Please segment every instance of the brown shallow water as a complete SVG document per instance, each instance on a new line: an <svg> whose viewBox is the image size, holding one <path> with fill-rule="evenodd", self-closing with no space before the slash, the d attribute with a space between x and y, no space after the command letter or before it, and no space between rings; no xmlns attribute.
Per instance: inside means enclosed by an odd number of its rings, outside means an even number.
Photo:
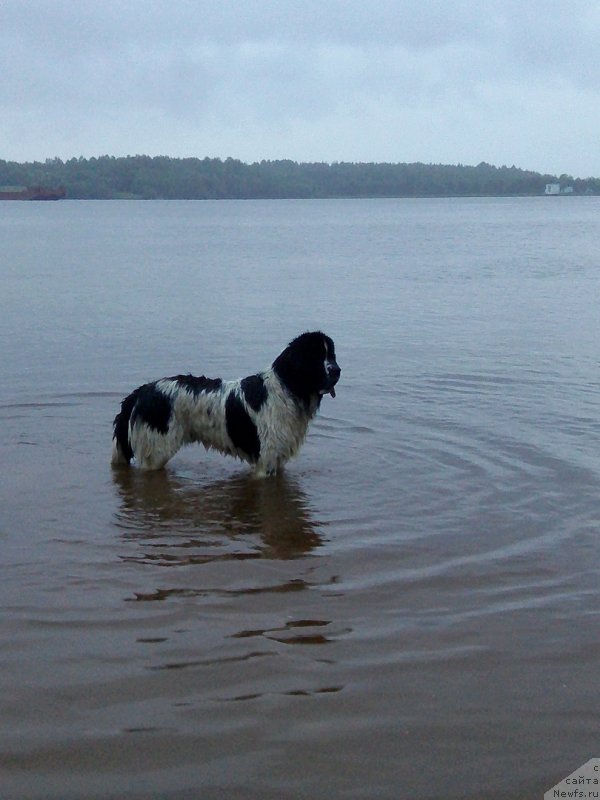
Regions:
<svg viewBox="0 0 600 800"><path fill-rule="evenodd" d="M4 367L0 395L0 594L1 598L0 797L5 798L374 798L535 798L598 752L599 583L598 512L599 457L597 199L231 203L77 203L0 205L3 250L0 333ZM150 475L109 468L110 424L123 394L143 381L181 370L231 378L264 367L294 334L319 325L334 337L343 373L336 399L327 398L298 459L277 479L255 481L242 464L191 448L181 452L164 472Z"/></svg>

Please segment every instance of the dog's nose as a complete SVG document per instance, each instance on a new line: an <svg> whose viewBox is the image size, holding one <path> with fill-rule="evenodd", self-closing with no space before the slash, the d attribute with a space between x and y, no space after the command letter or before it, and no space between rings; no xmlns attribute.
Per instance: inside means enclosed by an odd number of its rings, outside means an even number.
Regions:
<svg viewBox="0 0 600 800"><path fill-rule="evenodd" d="M341 370L337 363L333 362L329 362L327 366L327 370L328 376L332 379L336 381L340 378Z"/></svg>

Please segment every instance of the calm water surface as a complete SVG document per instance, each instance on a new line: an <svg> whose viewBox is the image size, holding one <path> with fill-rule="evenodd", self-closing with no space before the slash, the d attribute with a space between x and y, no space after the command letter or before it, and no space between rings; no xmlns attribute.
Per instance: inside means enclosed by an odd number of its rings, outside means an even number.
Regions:
<svg viewBox="0 0 600 800"><path fill-rule="evenodd" d="M238 202L80 202L0 204L0 589L3 642L0 652L0 796L9 800L280 798L540 799L544 791L600 751L598 697L600 654L600 485L599 287L600 198L534 198L524 199ZM298 332L317 326L334 337L343 372L336 399L326 397L304 448L283 477L256 482L242 464L192 448L182 451L163 473L113 472L109 465L111 422L122 396L142 382L181 371L233 378L265 367Z"/></svg>

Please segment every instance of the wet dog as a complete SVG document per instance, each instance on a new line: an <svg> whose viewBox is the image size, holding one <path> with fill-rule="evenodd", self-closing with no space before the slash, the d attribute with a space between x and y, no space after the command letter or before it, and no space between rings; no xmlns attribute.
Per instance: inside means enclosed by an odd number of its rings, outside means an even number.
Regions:
<svg viewBox="0 0 600 800"><path fill-rule="evenodd" d="M140 386L124 399L114 421L112 465L127 464L134 458L139 467L146 470L161 469L183 445L195 442L253 464L258 475L273 475L291 458L296 455L305 438L309 424L319 408L324 394L334 397L341 370L337 363L333 340L321 331L302 333L284 349L268 369L241 379L230 380L182 375L162 379Z"/></svg>

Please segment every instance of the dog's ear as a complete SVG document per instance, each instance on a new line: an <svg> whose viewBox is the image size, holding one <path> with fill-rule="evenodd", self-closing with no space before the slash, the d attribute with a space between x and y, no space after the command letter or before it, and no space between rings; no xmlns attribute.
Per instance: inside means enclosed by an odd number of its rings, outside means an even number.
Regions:
<svg viewBox="0 0 600 800"><path fill-rule="evenodd" d="M306 388L304 380L304 374L305 370L304 359L300 348L291 343L273 362L273 369L281 381L287 389L299 398L303 398L306 393Z"/></svg>
<svg viewBox="0 0 600 800"><path fill-rule="evenodd" d="M327 383L327 375L325 371L325 361L327 350L324 334L318 331L303 333L291 342L273 363L273 369L287 390L299 399L308 407L316 401L317 407Z"/></svg>

